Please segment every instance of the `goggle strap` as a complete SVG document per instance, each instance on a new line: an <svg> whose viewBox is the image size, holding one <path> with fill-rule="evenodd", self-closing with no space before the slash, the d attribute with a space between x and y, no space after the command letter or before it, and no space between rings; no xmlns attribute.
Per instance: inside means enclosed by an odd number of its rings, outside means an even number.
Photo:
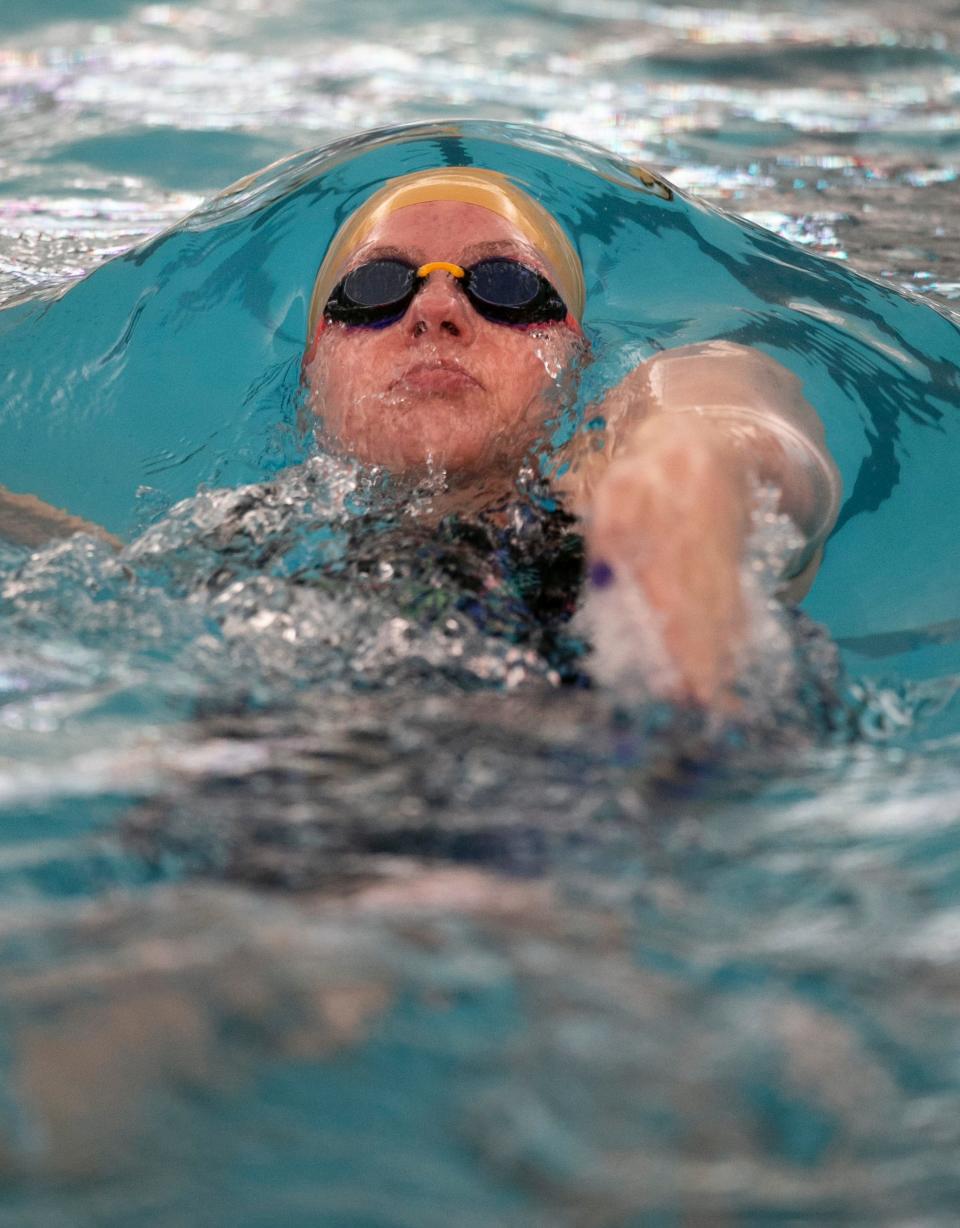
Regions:
<svg viewBox="0 0 960 1228"><path fill-rule="evenodd" d="M302 366L306 366L310 364L315 357L320 337L327 326L327 321L325 317L321 315L318 324L302 361Z"/></svg>

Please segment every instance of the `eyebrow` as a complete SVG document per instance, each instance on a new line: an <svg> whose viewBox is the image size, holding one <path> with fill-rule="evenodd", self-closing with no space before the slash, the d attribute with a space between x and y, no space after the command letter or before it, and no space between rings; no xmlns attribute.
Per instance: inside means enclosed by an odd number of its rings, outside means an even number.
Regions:
<svg viewBox="0 0 960 1228"><path fill-rule="evenodd" d="M362 248L353 254L362 256L364 261L376 259L396 259L408 263L423 263L422 259L418 260L414 254L416 249L403 249L388 245L376 245L367 249Z"/></svg>
<svg viewBox="0 0 960 1228"><path fill-rule="evenodd" d="M464 248L463 254L478 258L507 254L514 254L525 251L522 245L513 240L503 239L482 242L471 244Z"/></svg>

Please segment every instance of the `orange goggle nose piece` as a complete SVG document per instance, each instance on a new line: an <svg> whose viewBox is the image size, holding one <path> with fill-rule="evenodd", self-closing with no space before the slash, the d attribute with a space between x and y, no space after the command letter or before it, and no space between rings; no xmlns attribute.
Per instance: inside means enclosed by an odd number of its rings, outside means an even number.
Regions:
<svg viewBox="0 0 960 1228"><path fill-rule="evenodd" d="M417 278L424 278L434 271L438 270L442 270L447 272L457 279L462 279L465 275L465 270L460 266L453 263L442 261L435 261L421 265L416 271Z"/></svg>

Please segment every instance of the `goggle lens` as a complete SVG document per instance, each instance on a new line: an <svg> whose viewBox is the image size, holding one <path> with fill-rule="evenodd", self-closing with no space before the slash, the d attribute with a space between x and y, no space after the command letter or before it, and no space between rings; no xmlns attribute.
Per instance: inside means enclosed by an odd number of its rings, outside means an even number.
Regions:
<svg viewBox="0 0 960 1228"><path fill-rule="evenodd" d="M471 269L470 289L473 296L484 304L515 309L522 308L533 302L540 292L541 284L544 280L533 270L515 261L504 259L490 259L479 263Z"/></svg>
<svg viewBox="0 0 960 1228"><path fill-rule="evenodd" d="M343 301L360 308L376 308L398 303L406 297L412 289L415 273L408 264L394 260L376 260L360 266L348 273L339 287Z"/></svg>

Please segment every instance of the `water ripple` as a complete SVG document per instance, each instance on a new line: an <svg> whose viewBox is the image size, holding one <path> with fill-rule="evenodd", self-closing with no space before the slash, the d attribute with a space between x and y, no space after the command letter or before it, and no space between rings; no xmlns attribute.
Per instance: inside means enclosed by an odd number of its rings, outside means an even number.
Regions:
<svg viewBox="0 0 960 1228"><path fill-rule="evenodd" d="M100 20L11 31L0 54L0 106L6 132L0 167L2 294L73 277L171 220L192 203L186 192L209 192L281 153L365 128L440 113L529 119L605 144L617 152L654 163L717 202L762 213L756 190L772 189L795 225L824 207L807 205L808 192L849 200L853 191L871 190L870 209L883 215L889 203L881 182L895 177L917 191L956 171L954 153L959 137L956 11L944 0L905 20L890 3L812 11L789 3L772 12L644 4L630 0L455 4L442 22L416 4L364 6L362 12L293 0L270 5L209 0L204 4L115 5L102 10ZM923 293L952 300L959 277L953 267L932 271ZM905 282L915 271L891 253L881 271ZM871 245L846 242L846 255L874 267ZM843 168L824 166L825 153L852 147L856 152ZM91 218L76 204L78 188L93 201ZM62 233L68 226L83 233L72 245ZM198 139L233 133L233 144ZM166 142L141 152L153 133ZM925 233L917 216L909 230ZM831 236L822 249L840 250Z"/></svg>

